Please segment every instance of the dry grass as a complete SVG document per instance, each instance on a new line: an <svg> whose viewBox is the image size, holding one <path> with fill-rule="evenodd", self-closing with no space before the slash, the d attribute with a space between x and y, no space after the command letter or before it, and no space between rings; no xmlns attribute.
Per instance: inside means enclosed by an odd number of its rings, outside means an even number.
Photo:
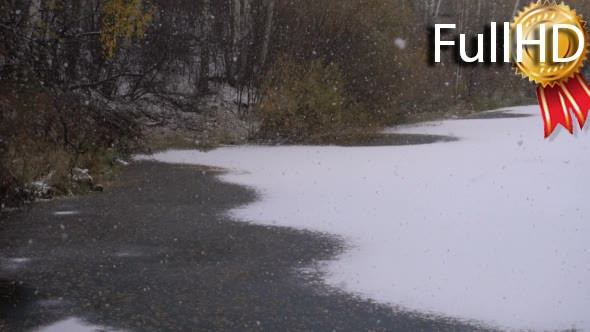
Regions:
<svg viewBox="0 0 590 332"><path fill-rule="evenodd" d="M77 105L64 96L60 103L49 97L45 91L32 88L24 89L5 87L0 89L0 163L0 206L16 206L25 201L32 201L35 196L35 182L42 182L46 185L52 187L52 194L65 194L85 192L91 189L76 184L72 179L72 172L74 168L88 169L97 184L112 179L115 173L117 161L127 149L127 142L133 134L133 124L128 125L124 116L105 111L102 107L95 105Z"/></svg>
<svg viewBox="0 0 590 332"><path fill-rule="evenodd" d="M184 133L184 132L168 130L164 128L151 128L143 132L145 138L139 147L143 152L150 153L160 152L173 149L180 150L189 150L193 149L202 150L209 150L213 148L217 145L217 142L213 142L208 140L201 140L191 137L191 133Z"/></svg>

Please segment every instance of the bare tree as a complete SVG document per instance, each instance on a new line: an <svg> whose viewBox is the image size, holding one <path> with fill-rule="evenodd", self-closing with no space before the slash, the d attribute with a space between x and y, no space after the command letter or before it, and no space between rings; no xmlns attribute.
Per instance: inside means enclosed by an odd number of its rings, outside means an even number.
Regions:
<svg viewBox="0 0 590 332"><path fill-rule="evenodd" d="M202 19L202 23L201 27L202 31L202 38L201 45L200 68L198 88L200 92L206 93L209 89L209 69L210 47L211 20L210 7L210 0L203 0Z"/></svg>
<svg viewBox="0 0 590 332"><path fill-rule="evenodd" d="M261 49L260 62L260 67L263 68L266 64L271 36L272 29L274 16L275 4L275 0L267 0L267 12L264 30L263 40Z"/></svg>

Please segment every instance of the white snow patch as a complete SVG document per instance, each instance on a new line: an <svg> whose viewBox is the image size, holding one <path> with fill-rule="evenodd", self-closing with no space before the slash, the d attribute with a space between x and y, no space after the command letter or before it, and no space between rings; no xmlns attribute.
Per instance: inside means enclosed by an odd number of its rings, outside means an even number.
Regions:
<svg viewBox="0 0 590 332"><path fill-rule="evenodd" d="M404 49L407 47L407 41L403 39L399 38L396 38L394 41L394 43L398 48L403 50Z"/></svg>
<svg viewBox="0 0 590 332"><path fill-rule="evenodd" d="M93 179L91 175L89 174L89 170L87 169L75 168L71 171L73 171L72 179L75 181L79 182L92 183Z"/></svg>
<svg viewBox="0 0 590 332"><path fill-rule="evenodd" d="M123 166L128 166L129 164L130 163L122 159L118 158L117 157L116 162L117 162Z"/></svg>
<svg viewBox="0 0 590 332"><path fill-rule="evenodd" d="M29 258L10 258L9 261L16 264L23 264L31 261L31 259Z"/></svg>
<svg viewBox="0 0 590 332"><path fill-rule="evenodd" d="M52 215L59 216L66 216L77 215L81 213L78 211L57 211L52 213L54 214Z"/></svg>
<svg viewBox="0 0 590 332"><path fill-rule="evenodd" d="M49 184L52 178L54 173L50 171L50 173L40 179L29 184L28 188L24 190L31 192L36 197L41 199L50 197L53 189Z"/></svg>
<svg viewBox="0 0 590 332"><path fill-rule="evenodd" d="M106 327L93 325L88 324L78 318L70 318L63 320L44 327L33 330L33 331L38 332L113 332L122 331Z"/></svg>
<svg viewBox="0 0 590 332"><path fill-rule="evenodd" d="M124 251L119 251L114 254L115 257L125 258L129 258L140 257L143 255L141 253L133 251L129 251L123 250Z"/></svg>
<svg viewBox="0 0 590 332"><path fill-rule="evenodd" d="M24 257L15 257L11 258L0 258L0 266L2 270L9 271L16 271L22 267L24 265L30 262L31 260L30 258Z"/></svg>
<svg viewBox="0 0 590 332"><path fill-rule="evenodd" d="M416 133L459 136L461 141L417 146L344 148L338 147L246 147L222 148L207 153L195 151L170 151L155 155L155 159L164 162L208 165L238 170L220 177L225 181L255 187L262 193L262 200L231 211L236 219L263 224L296 227L337 234L349 239L354 248L327 265L327 283L381 302L468 319L479 320L510 329L555 330L575 327L590 331L590 224L586 215L590 186L588 171L590 167L590 136L587 131L577 132L575 137L562 130L547 141L543 139L543 125L538 106L512 108L516 113L534 113L535 117L485 120L452 120L393 129L389 132Z"/></svg>

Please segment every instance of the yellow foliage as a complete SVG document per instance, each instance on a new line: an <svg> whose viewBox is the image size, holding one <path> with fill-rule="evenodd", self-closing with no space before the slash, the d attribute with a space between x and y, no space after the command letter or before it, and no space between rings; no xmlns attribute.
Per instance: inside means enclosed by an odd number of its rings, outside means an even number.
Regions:
<svg viewBox="0 0 590 332"><path fill-rule="evenodd" d="M127 45L131 42L133 38L143 38L146 29L153 17L153 8L144 12L144 0L105 0L101 8L102 16L102 26L100 39L106 54L109 58L112 58L118 43L118 39L122 38Z"/></svg>

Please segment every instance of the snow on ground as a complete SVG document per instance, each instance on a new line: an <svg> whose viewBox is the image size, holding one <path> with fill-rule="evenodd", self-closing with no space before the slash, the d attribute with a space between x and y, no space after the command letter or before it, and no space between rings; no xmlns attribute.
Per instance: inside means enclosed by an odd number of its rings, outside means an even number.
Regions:
<svg viewBox="0 0 590 332"><path fill-rule="evenodd" d="M68 216L77 215L80 213L77 211L57 211L53 213L56 216Z"/></svg>
<svg viewBox="0 0 590 332"><path fill-rule="evenodd" d="M34 330L36 332L115 332L119 331L107 327L91 325L86 323L81 320L77 318L69 318L62 321L57 322L47 326Z"/></svg>
<svg viewBox="0 0 590 332"><path fill-rule="evenodd" d="M15 271L19 269L31 261L31 259L26 257L20 257L8 258L0 257L0 272L2 272L2 270L11 271Z"/></svg>
<svg viewBox="0 0 590 332"><path fill-rule="evenodd" d="M393 132L451 135L462 137L461 141L420 146L343 148L339 147L269 147L253 146L221 148L207 153L192 151L170 151L156 155L155 159L163 162L201 164L228 168L234 171L221 177L225 181L255 187L262 195L261 201L231 211L237 219L263 224L296 227L338 234L348 239L353 248L328 265L325 280L328 284L383 302L417 310L444 314L470 320L477 320L512 329L562 329L574 327L590 330L590 221L586 215L590 184L587 174L590 164L590 134L584 131L573 137L563 130L548 140L543 140L543 126L538 106L511 108L519 113L535 114L535 117L485 120L454 120L389 130Z"/></svg>

